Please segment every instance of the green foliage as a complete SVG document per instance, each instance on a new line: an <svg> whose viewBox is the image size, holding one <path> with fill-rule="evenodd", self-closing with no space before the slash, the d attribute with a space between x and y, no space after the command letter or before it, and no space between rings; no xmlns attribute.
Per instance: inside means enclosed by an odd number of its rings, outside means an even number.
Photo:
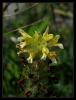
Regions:
<svg viewBox="0 0 76 100"><path fill-rule="evenodd" d="M37 97L73 97L73 67L74 63L73 52L73 27L72 22L73 24L73 19L69 18L69 15L67 19L67 17L66 14L58 15L56 12L56 14L52 14L55 12L51 10L53 10L58 9L67 13L69 10L71 14L72 13L72 9L71 8L70 3L64 4L66 3L51 3L47 4L43 3L44 4L39 3L39 5L35 8L33 8L29 10L24 12L17 16L16 17L14 20L11 20L7 21L6 25L3 25L3 67L3 96L8 96L6 97L14 96ZM24 67L23 60L20 59L22 58L17 56L16 42L11 39L13 36L15 40L19 35L17 31L8 33L9 30L15 29L22 26L31 24L32 23L40 18L43 18L43 15L45 18L38 22L23 29L32 36L34 33L34 31L39 31L42 35L47 25L50 27L49 32L49 33L56 34L60 34L63 39L59 40L60 41L62 42L64 46L64 50L57 50L58 54L58 64L54 65L51 64L51 61L47 60L42 62L43 61L36 61L32 64L28 64L27 61ZM62 21L60 22L56 21L56 18L60 18L58 19ZM51 4L54 8L53 9L51 8ZM70 21L70 25L69 23ZM26 58L25 59L26 61Z"/></svg>

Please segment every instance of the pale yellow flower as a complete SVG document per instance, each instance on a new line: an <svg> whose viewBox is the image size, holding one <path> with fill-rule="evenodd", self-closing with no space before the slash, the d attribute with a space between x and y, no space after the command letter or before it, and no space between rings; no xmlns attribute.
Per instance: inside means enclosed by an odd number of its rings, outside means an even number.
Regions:
<svg viewBox="0 0 76 100"><path fill-rule="evenodd" d="M27 61L30 63L32 63L34 58L39 55L42 57L40 59L46 60L46 58L49 58L52 62L56 63L56 61L57 55L55 51L50 51L49 48L51 49L53 46L57 46L61 48L62 50L63 48L63 44L59 43L58 42L58 41L60 37L60 35L55 35L55 36L52 34L48 34L48 26L47 28L43 34L42 36L39 32L35 31L35 34L32 36L29 35L21 29L19 29L19 33L22 35L18 38L19 44L17 44L17 48L18 47L20 51L19 50L18 54L24 53L28 53L29 54L29 58L28 56Z"/></svg>

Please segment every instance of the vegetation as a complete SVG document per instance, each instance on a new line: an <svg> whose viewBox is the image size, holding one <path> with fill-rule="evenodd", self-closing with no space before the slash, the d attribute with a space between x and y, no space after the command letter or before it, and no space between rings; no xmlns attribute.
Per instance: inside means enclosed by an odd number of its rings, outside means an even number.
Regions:
<svg viewBox="0 0 76 100"><path fill-rule="evenodd" d="M73 85L73 70L74 66L73 49L73 3L66 3L60 2L62 3L39 3L35 6L30 9L30 6L34 5L33 3L31 4L27 3L27 6L25 6L25 10L26 9L28 5L28 9L15 15L15 19L10 19L11 16L7 16L8 18L8 20L4 19L6 18L4 16L3 23L3 97L73 97L73 90L74 92ZM19 30L14 31L10 31L12 30L21 28L31 36L35 35L34 34L34 31L37 31L41 33L39 34L43 34L47 26L49 26L49 31L48 33L55 35L60 35L59 43L62 43L64 47L64 49L62 50L58 48L52 48L55 49L57 51L58 55L57 60L57 64L53 64L52 61L47 58L46 60L41 60L38 58L37 58L32 62L34 63L28 63L27 58L27 54L26 56L24 52L23 54L18 56L17 54L18 50L16 47L17 43L17 39L20 35L18 31Z"/></svg>

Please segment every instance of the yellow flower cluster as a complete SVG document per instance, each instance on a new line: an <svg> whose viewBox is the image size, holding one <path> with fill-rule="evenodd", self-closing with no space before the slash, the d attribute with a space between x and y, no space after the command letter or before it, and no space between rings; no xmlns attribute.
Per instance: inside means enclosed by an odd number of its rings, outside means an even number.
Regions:
<svg viewBox="0 0 76 100"><path fill-rule="evenodd" d="M34 58L39 55L41 56L40 59L43 60L41 59L45 60L47 57L54 63L56 63L56 59L57 55L55 51L50 51L50 50L53 46L57 46L61 48L62 50L63 48L63 44L59 43L58 42L58 41L60 37L60 35L55 35L55 36L52 34L48 34L48 26L47 28L43 34L42 36L39 32L35 31L35 34L32 36L28 35L24 30L20 29L19 28L19 33L22 35L19 37L18 38L19 43L16 45L17 49L18 47L20 51L18 53L19 56L21 53L28 53L29 54L29 58L28 56L27 61L30 63L32 63Z"/></svg>

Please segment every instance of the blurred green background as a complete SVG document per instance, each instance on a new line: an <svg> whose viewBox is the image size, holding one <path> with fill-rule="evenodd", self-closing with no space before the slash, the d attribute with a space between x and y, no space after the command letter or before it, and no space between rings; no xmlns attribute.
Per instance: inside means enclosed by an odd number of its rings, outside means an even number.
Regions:
<svg viewBox="0 0 76 100"><path fill-rule="evenodd" d="M73 30L73 4L72 2L68 2L68 3L63 2L57 3L57 2L55 3L16 3L4 3L3 6L3 96L9 96L7 97L16 96L17 92L17 82L20 78L20 77L23 67L22 63L21 65L20 59L17 54L16 43L17 42L17 38L20 34L16 31L13 32L10 30L14 30L20 27L26 26L23 29L31 35L33 35L35 30L39 31L42 34L45 30L48 25L49 25L49 33L56 34L60 34L61 37L60 42L62 42L64 46L64 50L60 51L59 50L59 54L58 65L54 66L53 68L57 69L53 74L60 79L57 81L59 82L55 83L49 82L48 86L46 86L50 89L48 89L49 93L43 97L73 97L73 70L74 66L73 49L73 35L74 37ZM24 6L21 6L21 9L19 9L19 5L21 5L24 4ZM40 91L40 97L44 96L43 95ZM12 13L12 9L14 8L14 10ZM10 12L9 10L10 8ZM52 73L51 71L50 73ZM15 5L17 6L14 6Z"/></svg>

